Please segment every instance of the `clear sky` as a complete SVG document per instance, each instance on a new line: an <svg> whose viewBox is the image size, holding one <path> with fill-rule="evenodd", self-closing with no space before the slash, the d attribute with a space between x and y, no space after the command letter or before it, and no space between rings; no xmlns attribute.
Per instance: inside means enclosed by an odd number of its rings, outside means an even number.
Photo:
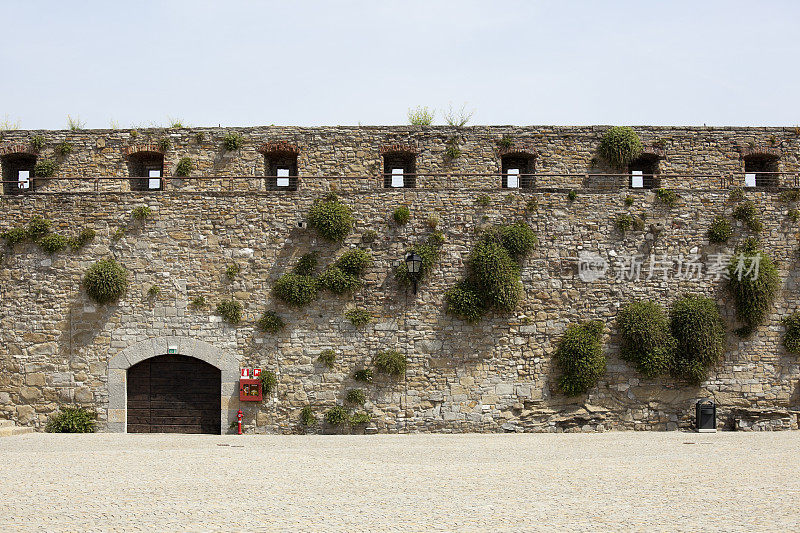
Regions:
<svg viewBox="0 0 800 533"><path fill-rule="evenodd" d="M122 127L168 124L170 117L195 126L404 124L408 107L425 105L441 110L451 104L475 110L472 124L553 124L800 125L800 2L796 0L702 1L531 1L341 0L317 1L94 1L4 0L0 3L2 79L0 86L0 116L27 128L65 128L68 114L79 118L90 128L107 128L113 120Z"/></svg>

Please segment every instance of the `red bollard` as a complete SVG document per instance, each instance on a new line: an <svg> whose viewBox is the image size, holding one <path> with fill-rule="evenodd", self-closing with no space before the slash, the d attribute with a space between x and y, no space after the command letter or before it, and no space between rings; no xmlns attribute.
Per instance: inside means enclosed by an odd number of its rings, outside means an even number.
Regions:
<svg viewBox="0 0 800 533"><path fill-rule="evenodd" d="M237 416L238 422L238 435L242 435L242 420L243 414L241 408L238 412Z"/></svg>

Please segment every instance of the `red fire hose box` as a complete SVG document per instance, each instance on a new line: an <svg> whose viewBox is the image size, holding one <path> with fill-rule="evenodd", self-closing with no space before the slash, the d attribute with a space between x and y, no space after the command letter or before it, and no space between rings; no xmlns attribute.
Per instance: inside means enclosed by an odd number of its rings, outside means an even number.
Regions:
<svg viewBox="0 0 800 533"><path fill-rule="evenodd" d="M240 401L262 401L262 387L260 379L246 379L242 378L239 383Z"/></svg>

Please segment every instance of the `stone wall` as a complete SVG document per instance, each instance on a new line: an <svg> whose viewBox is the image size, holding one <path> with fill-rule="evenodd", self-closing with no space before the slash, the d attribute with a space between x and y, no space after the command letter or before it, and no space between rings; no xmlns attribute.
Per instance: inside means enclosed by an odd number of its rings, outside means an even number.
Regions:
<svg viewBox="0 0 800 533"><path fill-rule="evenodd" d="M0 231L25 223L36 213L53 220L55 231L74 235L84 228L97 230L97 239L82 250L47 255L31 243L4 250L0 269L0 416L40 429L60 404L77 403L98 409L102 427L108 427L108 362L123 350L148 339L193 338L238 357L242 366L259 366L276 372L279 384L273 397L257 406L244 405L246 426L260 432L297 432L300 409L310 404L319 418L354 386L366 389L372 431L538 431L624 429L673 429L690 425L694 401L712 397L719 403L721 427L797 428L799 363L782 347L780 317L797 309L797 225L786 216L790 206L773 191L745 191L761 210L763 247L778 261L783 285L773 313L751 338L741 340L730 332L737 326L722 281L657 277L637 282L617 279L617 260L628 253L656 258L700 255L704 265L748 233L738 222L730 246L708 244L706 233L714 215L731 213L735 205L717 177L742 172L739 148L752 143L781 146L781 170L797 171L798 137L789 129L639 128L644 140L666 139L662 172L707 173L715 180L675 185L681 201L671 210L647 190L595 190L582 181L556 180L529 191L509 190L476 182L472 188L453 183L403 190L363 187L360 180L307 179L296 192L239 191L234 181L226 189L198 191L177 187L153 194L109 190L98 194L62 189L58 193L2 197ZM199 163L198 173L217 176L263 175L263 156L256 150L263 142L288 139L300 146L299 174L370 175L379 173L380 146L402 142L419 145L418 171L464 173L498 172L496 140L506 131L538 151L537 172L587 174L602 128L473 128L464 129L463 156L451 163L442 158L448 128L241 128L247 142L241 151L223 154L218 143L225 130L205 130L204 143L193 148L195 130L170 131L175 160L188 150ZM666 305L683 293L703 293L717 298L730 326L725 357L701 387L666 379L646 380L618 358L615 318L619 307L634 298L652 298ZM535 229L541 243L521 269L526 298L513 314L489 316L473 325L444 314L443 293L464 275L464 259L483 227L523 219ZM285 306L271 296L272 283L304 253L316 249L322 266L355 245L371 250L374 260L364 287L348 298L325 294L302 310ZM598 318L607 324L604 347L610 362L605 376L587 395L568 399L556 391L557 370L551 359L555 343L570 322ZM44 132L49 146L67 136L77 148L61 164L64 176L126 175L123 149L130 132ZM397 284L392 271L407 247L431 232L425 220L434 213L447 239L438 265L416 295ZM336 189L355 212L355 230L342 245L329 244L301 225L313 200L329 189ZM116 305L92 305L80 287L87 266L103 257L114 257L131 271L131 288ZM353 382L351 374L385 348L405 352L410 363L404 380L378 378L367 387ZM590 283L577 276L577 258L580 251L596 253L611 263L613 269L602 279ZM664 231L617 232L612 219L621 212L646 214L647 227L660 221ZM212 314L217 302L232 297L245 304L244 321L236 328ZM253 324L264 310L277 310L288 326L276 335L261 334ZM369 310L375 318L371 324L356 329L343 316L353 306ZM392 210L403 203L411 208L412 222L400 228L389 222ZM315 360L328 347L338 351L337 364L330 371ZM0 146L18 145L35 132L10 132ZM143 223L132 220L131 211L147 204L154 214ZM232 282L225 278L226 265L237 262L242 271ZM203 295L209 306L194 310L188 302ZM379 234L375 242L362 243L362 233L371 229ZM538 210L526 210L530 197L538 199ZM162 289L156 298L147 295L153 284ZM479 190L490 197L488 205L478 201ZM569 189L578 189L574 202L566 197ZM235 412L240 403L231 397L230 408Z"/></svg>

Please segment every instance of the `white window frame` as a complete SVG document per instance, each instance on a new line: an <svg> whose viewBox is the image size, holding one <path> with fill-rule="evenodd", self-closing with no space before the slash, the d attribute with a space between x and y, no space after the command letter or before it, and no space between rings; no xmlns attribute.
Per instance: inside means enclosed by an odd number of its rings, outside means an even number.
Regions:
<svg viewBox="0 0 800 533"><path fill-rule="evenodd" d="M391 168L391 187L396 188L400 188L404 187L404 175L405 173L403 168Z"/></svg>
<svg viewBox="0 0 800 533"><path fill-rule="evenodd" d="M507 178L506 182L507 188L520 188L520 168L508 168L506 174L507 174Z"/></svg>
<svg viewBox="0 0 800 533"><path fill-rule="evenodd" d="M290 169L285 167L283 168L276 168L276 174L277 178L276 183L277 187L290 187Z"/></svg>
<svg viewBox="0 0 800 533"><path fill-rule="evenodd" d="M757 183L757 173L752 172L754 173L745 173L745 187L756 187Z"/></svg>
<svg viewBox="0 0 800 533"><path fill-rule="evenodd" d="M161 188L161 183L162 171L157 169L152 169L148 171L148 190L156 190Z"/></svg>
<svg viewBox="0 0 800 533"><path fill-rule="evenodd" d="M643 171L639 170L632 170L631 173L631 188L644 188L643 175L644 175Z"/></svg>
<svg viewBox="0 0 800 533"><path fill-rule="evenodd" d="M26 190L30 189L30 170L18 170L18 176L17 185L20 190Z"/></svg>

